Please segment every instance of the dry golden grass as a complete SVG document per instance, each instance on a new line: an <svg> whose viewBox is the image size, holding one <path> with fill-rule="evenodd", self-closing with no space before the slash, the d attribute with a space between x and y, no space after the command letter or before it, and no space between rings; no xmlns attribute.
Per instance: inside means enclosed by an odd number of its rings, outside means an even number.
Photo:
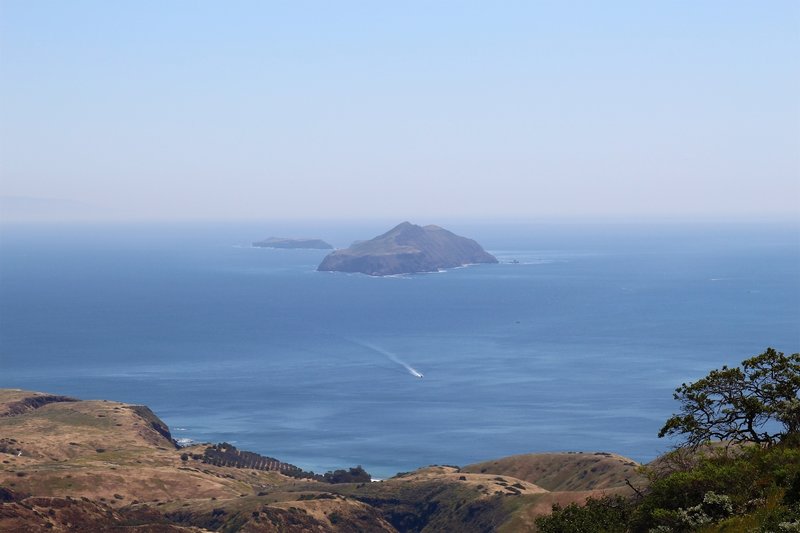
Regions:
<svg viewBox="0 0 800 533"><path fill-rule="evenodd" d="M75 401L50 403L14 416L0 417L0 437L12 453L0 453L0 483L19 491L40 496L61 496L86 497L97 500L103 499L113 505L121 505L135 500L144 501L208 498L233 498L285 482L285 476L272 472L214 467L194 460L181 461L181 453L202 453L202 447L178 450L171 441L154 428L146 412L143 418L140 409L123 403L107 401ZM38 394L21 391L1 390L0 395L0 410L7 405Z"/></svg>
<svg viewBox="0 0 800 533"><path fill-rule="evenodd" d="M626 486L626 478L636 486L645 482L645 478L638 472L639 464L632 460L616 454L598 452L594 453L546 453L517 455L470 465L461 469L466 472L506 475L522 479L540 486L552 492L567 491L582 491L613 488Z"/></svg>
<svg viewBox="0 0 800 533"><path fill-rule="evenodd" d="M640 487L644 482L635 462L615 454L563 453L518 455L459 468L448 466L430 466L377 483L335 485L286 477L282 474L244 468L216 467L191 457L203 455L206 445L177 449L164 424L146 407L102 400L81 401L40 393L0 388L0 484L22 494L53 499L84 498L93 505L76 506L76 515L90 521L104 509L117 509L120 513L149 512L191 515L193 525L207 527L224 517L246 523L245 530L268 531L271 526L297 532L309 526L321 531L396 531L387 520L396 504L401 513L424 512L429 498L435 497L444 515L430 518L440 524L456 524L468 518L458 513L472 505L501 512L496 518L501 531L533 531L535 517L549 513L553 504L583 503L587 498L611 494L632 494L625 479ZM14 502L0 505L16 524L30 514Z"/></svg>
<svg viewBox="0 0 800 533"><path fill-rule="evenodd" d="M548 491L530 482L509 476L504 477L492 474L470 473L451 466L429 466L383 482L390 485L394 483L412 483L436 481L450 483L459 483L474 488L486 497L501 494L516 494L526 495L543 493Z"/></svg>

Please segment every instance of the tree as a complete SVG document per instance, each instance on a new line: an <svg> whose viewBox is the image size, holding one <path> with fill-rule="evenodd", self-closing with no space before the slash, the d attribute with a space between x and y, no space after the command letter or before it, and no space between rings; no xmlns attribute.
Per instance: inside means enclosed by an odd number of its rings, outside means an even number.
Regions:
<svg viewBox="0 0 800 533"><path fill-rule="evenodd" d="M681 413L669 418L659 433L659 437L681 435L685 437L685 441L681 446L694 448L711 440L721 440L735 443L748 442L771 445L789 436L796 438L800 429L800 353L787 356L769 347L764 353L743 361L740 367L713 370L705 377L694 383L683 384L675 391L674 398L681 402Z"/></svg>
<svg viewBox="0 0 800 533"><path fill-rule="evenodd" d="M324 474L324 481L334 484L343 483L354 483L371 482L371 475L363 469L361 465L358 465L357 467L346 470L337 470Z"/></svg>
<svg viewBox="0 0 800 533"><path fill-rule="evenodd" d="M554 504L550 515L538 517L535 522L540 533L589 533L601 531L607 533L623 533L629 530L628 523L635 506L631 501L617 495L618 496L605 496L599 499L588 498L583 506L573 503L563 508L558 504Z"/></svg>

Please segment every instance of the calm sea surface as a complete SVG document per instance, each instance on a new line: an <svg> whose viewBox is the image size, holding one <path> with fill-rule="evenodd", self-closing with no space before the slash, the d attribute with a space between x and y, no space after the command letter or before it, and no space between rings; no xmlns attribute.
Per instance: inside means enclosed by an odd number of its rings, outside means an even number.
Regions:
<svg viewBox="0 0 800 533"><path fill-rule="evenodd" d="M431 463L463 464L517 453L560 450L612 451L648 462L671 445L655 435L677 405L670 395L676 386L724 364L734 364L771 346L788 353L800 350L800 229L787 225L449 224L448 229L475 238L502 262L433 274L385 278L314 272L325 252L255 249L248 243L271 235L322 237L338 247L385 232L392 224L213 224L153 225L7 225L0 228L0 386L147 404L170 425L176 438L227 442L317 471L360 464L379 478Z"/></svg>

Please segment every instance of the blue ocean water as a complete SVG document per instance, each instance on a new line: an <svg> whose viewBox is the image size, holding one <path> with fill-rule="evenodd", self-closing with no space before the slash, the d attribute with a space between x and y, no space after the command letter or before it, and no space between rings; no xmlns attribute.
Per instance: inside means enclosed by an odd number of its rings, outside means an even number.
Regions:
<svg viewBox="0 0 800 533"><path fill-rule="evenodd" d="M501 264L473 266L435 274L381 278L314 271L325 251L256 249L249 242L272 235L322 237L339 246L384 232L390 223L261 223L7 225L0 228L0 387L17 387L91 398L105 398L148 405L170 425L176 438L232 443L318 472L359 464L379 478L432 463L464 464L517 453L560 450L612 451L648 462L671 445L656 433L677 406L672 397L673 388L724 364L734 364L771 346L786 352L800 351L800 231L796 224L707 224L453 223L448 228L476 239L501 260ZM417 379L405 365L425 375Z"/></svg>

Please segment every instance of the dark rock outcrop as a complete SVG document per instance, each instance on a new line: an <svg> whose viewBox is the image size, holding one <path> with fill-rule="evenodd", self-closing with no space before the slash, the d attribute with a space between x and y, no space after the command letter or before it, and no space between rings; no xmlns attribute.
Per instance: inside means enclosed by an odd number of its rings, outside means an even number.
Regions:
<svg viewBox="0 0 800 533"><path fill-rule="evenodd" d="M50 403L65 402L77 402L77 399L61 395L41 394L35 393L35 394L17 401L9 403L3 407L0 407L0 417L5 417L16 416L41 407Z"/></svg>
<svg viewBox="0 0 800 533"><path fill-rule="evenodd" d="M133 411L149 425L151 429L155 431L159 435L168 441L170 445L177 449L178 445L172 436L168 426L146 406L140 405L135 405L127 407Z"/></svg>
<svg viewBox="0 0 800 533"><path fill-rule="evenodd" d="M475 241L455 234L438 226L430 225L422 227L408 222L403 222L386 233L367 241L358 241L349 248L337 250L326 256L317 269L321 271L356 272L376 276L424 272L434 272L443 269L478 263L498 263L497 259L486 251Z"/></svg>
<svg viewBox="0 0 800 533"><path fill-rule="evenodd" d="M298 239L275 237L272 237L259 241L251 243L255 247L275 248L288 249L333 249L333 246L326 242L320 239Z"/></svg>

